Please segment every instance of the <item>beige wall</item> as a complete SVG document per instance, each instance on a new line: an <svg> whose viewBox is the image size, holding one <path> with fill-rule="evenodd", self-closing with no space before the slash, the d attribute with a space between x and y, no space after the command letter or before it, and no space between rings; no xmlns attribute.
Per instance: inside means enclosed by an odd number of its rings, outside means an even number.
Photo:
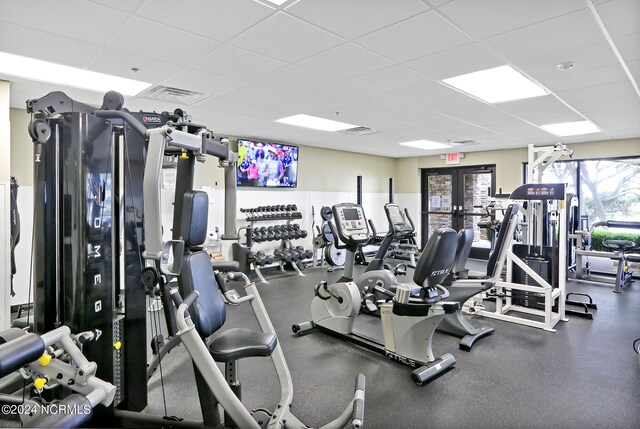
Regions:
<svg viewBox="0 0 640 429"><path fill-rule="evenodd" d="M470 166L486 164L496 164L496 190L502 189L504 193L509 193L522 183L522 164L527 161L527 148L522 148L465 153L465 158L461 160L460 166ZM640 138L630 139L600 141L572 144L567 146L574 151L573 159L581 159L630 156L640 156ZM416 158L403 158L397 160L396 185L396 193L420 193L420 169L426 168L449 167L439 156L428 156Z"/></svg>
<svg viewBox="0 0 640 429"><path fill-rule="evenodd" d="M10 174L16 177L20 186L33 186L33 153L34 145L28 133L28 125L30 120L30 116L24 109L10 108L11 138Z"/></svg>

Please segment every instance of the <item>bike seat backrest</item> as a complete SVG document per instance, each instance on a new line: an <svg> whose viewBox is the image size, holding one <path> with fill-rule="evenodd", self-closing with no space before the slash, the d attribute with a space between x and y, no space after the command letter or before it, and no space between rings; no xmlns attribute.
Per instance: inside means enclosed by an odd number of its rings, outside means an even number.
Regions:
<svg viewBox="0 0 640 429"><path fill-rule="evenodd" d="M494 273L499 256L504 246L511 242L511 237L507 237L507 233L510 228L511 222L516 222L518 210L518 206L515 204L511 204L506 208L497 237L495 247L489 256L487 267L487 277L493 277L495 273Z"/></svg>
<svg viewBox="0 0 640 429"><path fill-rule="evenodd" d="M472 228L466 228L458 231L456 253L454 262L453 267L453 273L458 273L464 270L467 261L470 253L471 248L473 243L474 233Z"/></svg>
<svg viewBox="0 0 640 429"><path fill-rule="evenodd" d="M206 252L201 250L191 251L191 249L201 246L206 239L206 234L208 218L208 197L205 191L187 191L183 198L183 210L181 220L181 236L185 243L185 249L181 272L178 279L180 293L183 298L187 296L194 290L199 292L199 296L190 310L191 317L200 335L205 338L217 331L224 324L226 317L225 303L215 278L210 258Z"/></svg>
<svg viewBox="0 0 640 429"><path fill-rule="evenodd" d="M612 249L622 250L622 251L636 247L636 243L632 241L628 240L606 239L601 242L606 247Z"/></svg>
<svg viewBox="0 0 640 429"><path fill-rule="evenodd" d="M415 268L413 279L414 282L424 288L432 288L442 283L451 271L455 258L457 242L457 234L452 228L438 228L432 235L424 248Z"/></svg>

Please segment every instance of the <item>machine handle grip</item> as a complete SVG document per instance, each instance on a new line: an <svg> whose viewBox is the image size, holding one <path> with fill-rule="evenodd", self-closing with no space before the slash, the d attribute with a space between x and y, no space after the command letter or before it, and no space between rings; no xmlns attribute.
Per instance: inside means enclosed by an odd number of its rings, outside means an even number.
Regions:
<svg viewBox="0 0 640 429"><path fill-rule="evenodd" d="M415 231L415 225L411 217L407 208L405 206L404 211L405 215L413 231Z"/></svg>
<svg viewBox="0 0 640 429"><path fill-rule="evenodd" d="M215 271L214 274L215 279L218 284L218 286L222 293L225 294L229 291L228 290L226 286L226 280L224 279L219 271Z"/></svg>
<svg viewBox="0 0 640 429"><path fill-rule="evenodd" d="M364 408L365 386L365 377L363 374L359 374L356 378L356 384L353 404L351 425L354 429L358 429L362 426L364 419Z"/></svg>
<svg viewBox="0 0 640 429"><path fill-rule="evenodd" d="M372 219L368 219L368 222L373 234L371 234L375 237L377 237L377 231L373 222Z"/></svg>
<svg viewBox="0 0 640 429"><path fill-rule="evenodd" d="M334 243L335 248L340 249L344 249L348 246L344 245L340 245L339 242L340 242L338 233L337 232L335 226L332 221L327 222L334 238Z"/></svg>
<svg viewBox="0 0 640 429"><path fill-rule="evenodd" d="M640 222L626 221L619 221L611 220L606 222L606 226L616 228L636 229L640 229Z"/></svg>
<svg viewBox="0 0 640 429"><path fill-rule="evenodd" d="M199 295L199 292L194 290L194 291L191 292L183 302L183 304L185 304L187 308L190 308L194 303L197 299Z"/></svg>

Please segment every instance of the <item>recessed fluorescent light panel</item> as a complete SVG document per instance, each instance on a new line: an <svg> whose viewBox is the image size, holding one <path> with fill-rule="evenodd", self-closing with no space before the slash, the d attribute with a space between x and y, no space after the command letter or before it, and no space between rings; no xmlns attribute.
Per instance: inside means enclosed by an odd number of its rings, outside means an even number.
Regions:
<svg viewBox="0 0 640 429"><path fill-rule="evenodd" d="M318 117L304 114L299 114L275 120L275 122L318 130L334 132L354 128L358 126L350 124Z"/></svg>
<svg viewBox="0 0 640 429"><path fill-rule="evenodd" d="M585 121L568 122L543 125L540 127L549 132L559 136L571 136L589 134L602 132L594 123L585 120Z"/></svg>
<svg viewBox="0 0 640 429"><path fill-rule="evenodd" d="M462 75L442 80L442 82L450 86L489 103L497 103L548 95L547 91L536 83L525 77L510 66L507 65Z"/></svg>
<svg viewBox="0 0 640 429"><path fill-rule="evenodd" d="M425 140L419 140L417 141L412 141L400 143L398 144L405 146L426 150L433 150L451 147L450 145L442 143Z"/></svg>
<svg viewBox="0 0 640 429"><path fill-rule="evenodd" d="M128 96L134 96L150 86L149 83L100 73L26 57L0 52L0 73L21 78L38 81L102 92L113 90Z"/></svg>

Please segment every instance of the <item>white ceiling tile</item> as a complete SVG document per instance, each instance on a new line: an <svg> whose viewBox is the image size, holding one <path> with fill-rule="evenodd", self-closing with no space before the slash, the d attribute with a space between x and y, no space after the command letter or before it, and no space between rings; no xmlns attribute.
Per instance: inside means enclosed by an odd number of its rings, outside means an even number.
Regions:
<svg viewBox="0 0 640 429"><path fill-rule="evenodd" d="M373 92L380 93L385 93L407 87L429 82L427 78L420 74L408 68L401 65L397 65L379 70L352 78L347 81L352 84Z"/></svg>
<svg viewBox="0 0 640 429"><path fill-rule="evenodd" d="M637 110L640 106L640 98L636 95L629 95L629 96L610 98L605 100L601 100L577 103L573 106L579 111L587 116L589 116L595 113L597 115L601 112L605 112L615 110L619 110L628 108ZM640 120L634 121L640 123Z"/></svg>
<svg viewBox="0 0 640 429"><path fill-rule="evenodd" d="M100 52L100 46L71 39L13 24L0 21L0 51L76 67L84 67L90 63ZM64 49L43 49L43 40L50 46L55 46L64 47Z"/></svg>
<svg viewBox="0 0 640 429"><path fill-rule="evenodd" d="M240 80L192 69L184 69L184 70L166 80L162 81L162 85L198 92L207 96L220 94L241 86L246 83Z"/></svg>
<svg viewBox="0 0 640 429"><path fill-rule="evenodd" d="M334 35L286 14L281 12L255 26L231 41L229 44L288 62L295 62L342 43L344 40Z"/></svg>
<svg viewBox="0 0 640 429"><path fill-rule="evenodd" d="M237 114L255 107L255 103L223 96L213 96L193 104L193 107L209 111L230 113L231 114Z"/></svg>
<svg viewBox="0 0 640 429"><path fill-rule="evenodd" d="M507 102L498 104L497 107L501 110L517 115L520 113L535 110L547 109L551 110L565 107L564 104L555 97L550 95L551 96L543 96Z"/></svg>
<svg viewBox="0 0 640 429"><path fill-rule="evenodd" d="M445 15L475 38L482 39L569 13L586 7L584 0L537 0L533 1L521 0L512 1L498 0L457 0L439 8Z"/></svg>
<svg viewBox="0 0 640 429"><path fill-rule="evenodd" d="M377 112L389 108L406 104L398 100L383 95L375 94L346 83L340 82L306 91L304 95L326 102L347 106L354 109L372 112Z"/></svg>
<svg viewBox="0 0 640 429"><path fill-rule="evenodd" d="M640 33L636 33L631 35L630 35L619 38L614 39L614 43L621 55L625 61L631 61L635 60L640 59Z"/></svg>
<svg viewBox="0 0 640 429"><path fill-rule="evenodd" d="M194 64L192 68L246 80L252 80L266 74L283 67L288 63L228 45L224 45Z"/></svg>
<svg viewBox="0 0 640 429"><path fill-rule="evenodd" d="M425 0L425 3L429 4L433 7L438 7L444 4L449 3L456 0Z"/></svg>
<svg viewBox="0 0 640 429"><path fill-rule="evenodd" d="M575 73L614 64L618 64L618 60L607 42L598 43L561 51L515 63L516 66L533 78L537 79L545 77L560 76L571 73ZM573 62L574 66L570 70L564 71L559 70L557 65L566 62Z"/></svg>
<svg viewBox="0 0 640 429"><path fill-rule="evenodd" d="M55 7L52 7L51 2L44 0L35 0L27 2L12 2L8 1L0 2L0 17L4 21L62 36L94 44L104 44L111 39L129 15L121 11L94 3L80 0L69 0L55 3ZM45 39L44 43L49 43Z"/></svg>
<svg viewBox="0 0 640 429"><path fill-rule="evenodd" d="M507 114L490 105L483 105L479 106L467 108L456 111L447 111L447 115L456 119L484 127L489 128L494 125L506 124L514 122L514 118Z"/></svg>
<svg viewBox="0 0 640 429"><path fill-rule="evenodd" d="M589 119L598 125L601 123L606 124L611 124L617 126L622 126L626 127L632 125L637 124L640 117L640 103L631 106L619 107L591 112L587 115Z"/></svg>
<svg viewBox="0 0 640 429"><path fill-rule="evenodd" d="M609 34L613 38L620 37L626 35L640 32L640 2L636 0L613 0L596 6L596 9L604 24Z"/></svg>
<svg viewBox="0 0 640 429"><path fill-rule="evenodd" d="M407 18L428 10L427 6L418 0L396 0L392 1L380 0L302 0L287 8L287 12L328 30L347 39L352 39L390 25Z"/></svg>
<svg viewBox="0 0 640 429"><path fill-rule="evenodd" d="M100 4L104 6L115 8L128 13L133 12L139 4L143 3L147 0L91 0L92 2Z"/></svg>
<svg viewBox="0 0 640 429"><path fill-rule="evenodd" d="M477 71L504 65L504 61L502 61L482 47L479 43L472 43L411 61L405 64L409 67L424 74L432 79L439 80Z"/></svg>
<svg viewBox="0 0 640 429"><path fill-rule="evenodd" d="M604 41L604 37L597 26L589 10L582 10L536 24L498 35L485 40L488 46L511 61L515 62L577 47Z"/></svg>
<svg viewBox="0 0 640 429"><path fill-rule="evenodd" d="M328 77L299 67L291 65L273 72L256 80L256 83L292 92L298 92L307 90L334 82L334 79Z"/></svg>
<svg viewBox="0 0 640 429"><path fill-rule="evenodd" d="M582 71L569 70L564 73L538 79L538 81L549 89L554 92L574 89L591 87L601 85L623 81L628 79L622 68L618 63L613 65Z"/></svg>
<svg viewBox="0 0 640 429"><path fill-rule="evenodd" d="M257 105L280 101L290 96L288 93L272 88L252 83L247 84L239 87L225 93L223 96L245 101L253 102Z"/></svg>
<svg viewBox="0 0 640 429"><path fill-rule="evenodd" d="M357 43L396 61L406 61L465 44L471 42L470 38L454 27L433 11L429 11L407 20L375 32L357 39Z"/></svg>
<svg viewBox="0 0 640 429"><path fill-rule="evenodd" d="M156 84L180 71L182 67L172 64L120 51L110 48L106 48L102 52L91 64L88 68L92 70L113 75L147 82ZM140 70L136 73L130 69L134 66Z"/></svg>
<svg viewBox="0 0 640 429"><path fill-rule="evenodd" d="M273 13L273 9L253 0L182 0L179 7L183 12L172 13L171 11L177 7L175 1L169 0L155 0L146 2L136 14L143 17L180 29L219 41L227 41L246 29L250 28L258 22Z"/></svg>
<svg viewBox="0 0 640 429"><path fill-rule="evenodd" d="M628 68L634 79L636 83L636 84L640 85L640 60L636 60L638 61L633 61L626 63Z"/></svg>
<svg viewBox="0 0 640 429"><path fill-rule="evenodd" d="M517 116L527 121L537 125L542 125L554 123L569 122L580 121L584 120L584 117L565 106L561 105L553 109L547 109L531 110L518 113Z"/></svg>
<svg viewBox="0 0 640 429"><path fill-rule="evenodd" d="M387 95L412 104L439 100L445 98L459 96L465 99L470 99L472 98L459 93L451 88L433 81L426 81L426 82L408 87L388 92Z"/></svg>
<svg viewBox="0 0 640 429"><path fill-rule="evenodd" d="M0 73L0 79L9 81L11 84L10 90L13 95L14 92L19 93L35 94L35 97L29 97L32 98L39 98L44 96L53 91L66 91L68 87L67 86L59 85L43 82L38 82L30 80L8 76ZM26 99L23 99L21 108L25 108L25 103Z"/></svg>
<svg viewBox="0 0 640 429"><path fill-rule="evenodd" d="M587 87L578 89L557 91L556 94L563 100L571 105L574 105L583 102L597 101L612 98L621 97L627 95L633 95L635 91L629 80L625 80L614 83Z"/></svg>
<svg viewBox="0 0 640 429"><path fill-rule="evenodd" d="M285 97L274 102L269 102L255 107L244 112L245 115L254 118L271 121L284 117L302 113L317 116L325 117L328 119L333 119L337 110L335 105L328 103L297 96Z"/></svg>
<svg viewBox="0 0 640 429"><path fill-rule="evenodd" d="M298 63L299 66L340 79L346 79L392 65L393 62L379 55L351 43L346 43L303 60Z"/></svg>
<svg viewBox="0 0 640 429"><path fill-rule="evenodd" d="M69 87L63 92L71 98L82 102L88 104L96 106L102 106L103 101L104 97L104 93L100 92L93 91L77 88Z"/></svg>
<svg viewBox="0 0 640 429"><path fill-rule="evenodd" d="M221 44L214 41L138 17L133 17L111 43L110 47L134 54L151 58L185 67L198 60L212 51ZM157 42L163 40L179 41L175 49L169 49L162 43Z"/></svg>

